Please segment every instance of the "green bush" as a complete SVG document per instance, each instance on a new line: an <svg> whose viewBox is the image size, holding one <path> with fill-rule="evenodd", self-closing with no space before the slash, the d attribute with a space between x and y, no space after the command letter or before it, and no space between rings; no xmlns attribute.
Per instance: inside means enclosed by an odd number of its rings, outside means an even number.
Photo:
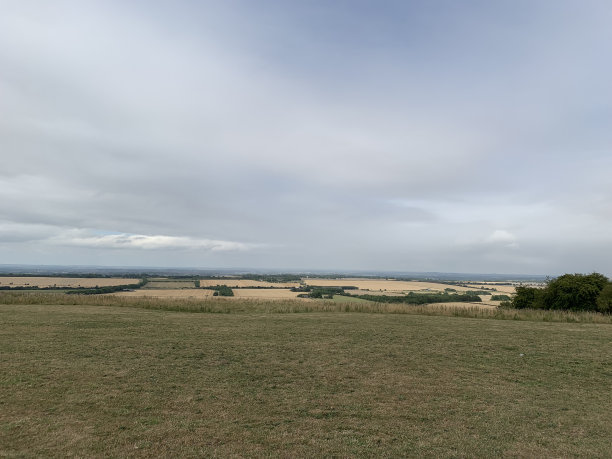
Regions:
<svg viewBox="0 0 612 459"><path fill-rule="evenodd" d="M511 300L510 296L501 294L503 295L492 295L491 298L492 301L509 301Z"/></svg>
<svg viewBox="0 0 612 459"><path fill-rule="evenodd" d="M584 310L595 311L598 309L597 304L597 299L599 295L608 282L607 278L601 274L597 273L593 273L588 275L578 274L565 274L549 282L542 296L543 305L545 309L566 310Z"/></svg>
<svg viewBox="0 0 612 459"><path fill-rule="evenodd" d="M225 285L216 285L218 286L208 287L208 289L216 290L215 291L212 296L234 296L233 290L229 287Z"/></svg>
<svg viewBox="0 0 612 459"><path fill-rule="evenodd" d="M612 283L607 283L600 293L597 299L597 309L599 312L611 314L612 312Z"/></svg>
<svg viewBox="0 0 612 459"><path fill-rule="evenodd" d="M612 285L604 275L597 273L590 274L566 274L550 281L546 287L541 289L529 287L517 287L515 296L512 301L512 306L517 309L523 309L527 308L538 309L580 311L593 311L607 313L612 313Z"/></svg>

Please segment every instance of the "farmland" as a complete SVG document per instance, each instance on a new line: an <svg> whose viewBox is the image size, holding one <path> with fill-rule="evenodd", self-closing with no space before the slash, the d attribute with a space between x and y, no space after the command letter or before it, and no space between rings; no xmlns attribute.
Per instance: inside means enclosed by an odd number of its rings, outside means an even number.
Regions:
<svg viewBox="0 0 612 459"><path fill-rule="evenodd" d="M414 291L420 291L443 292L446 288L451 288L459 292L471 291L483 288L491 289L492 291L507 292L514 293L514 286L510 285L501 286L488 284L469 284L469 286L464 286L442 283L419 281L407 281L387 279L353 278L328 279L314 278L304 278L303 282L308 285L336 287L345 286L353 286L363 291L377 292L400 293Z"/></svg>
<svg viewBox="0 0 612 459"><path fill-rule="evenodd" d="M246 298L269 299L280 299L297 298L298 292L293 292L289 289L274 289L252 288L242 288L238 289L234 289L234 298Z"/></svg>
<svg viewBox="0 0 612 459"><path fill-rule="evenodd" d="M124 297L140 297L163 298L174 298L178 299L185 298L205 298L212 297L214 292L212 290L198 289L193 288L189 289L182 288L176 289L169 288L157 289L149 289L143 288L143 289L125 292L116 292L109 295Z"/></svg>
<svg viewBox="0 0 612 459"><path fill-rule="evenodd" d="M194 281L183 281L175 280L166 279L162 280L151 280L142 288L147 289L169 289L173 290L182 289L194 289L195 285Z"/></svg>
<svg viewBox="0 0 612 459"><path fill-rule="evenodd" d="M541 322L544 313L554 320L606 319L598 315L543 312L499 312L499 317L524 320L493 320L498 311L464 310L480 319L445 314L463 314L462 310L440 309L437 315L423 315L427 308L383 305L353 300L346 303L288 300L282 303L228 299L141 299L125 297L3 293L0 314L0 456L257 456L580 457L611 457L612 424L608 415L612 410L610 370L612 323ZM200 306L232 314L179 312ZM358 307L371 313L340 312Z"/></svg>
<svg viewBox="0 0 612 459"><path fill-rule="evenodd" d="M290 288L299 286L299 282L269 282L246 279L204 279L200 280L200 287L210 287L218 285L226 285L232 288Z"/></svg>
<svg viewBox="0 0 612 459"><path fill-rule="evenodd" d="M88 288L135 284L139 283L141 279L119 278L108 278L104 277L88 278L51 277L8 277L0 276L0 287L28 287L47 288L51 287L84 288Z"/></svg>
<svg viewBox="0 0 612 459"><path fill-rule="evenodd" d="M129 278L86 277L82 278L52 277L0 277L0 288L31 289L47 288L58 289L101 288L109 286L118 286L117 291L124 285L124 291L106 292L97 290L90 292L126 297L165 298L169 299L196 298L206 298L215 294L211 289L222 284L233 290L233 298L238 299L243 298L276 300L281 299L294 299L304 293L289 290L293 288L311 288L350 287L345 293L349 295L366 295L370 297L383 296L405 296L412 292L422 294L439 294L448 291L460 294L476 290L486 289L487 293L497 294L501 293L513 294L515 285L501 285L482 283L454 284L425 281L410 281L374 278L332 278L304 277L299 281L285 281L282 276L277 279L269 280L236 277L216 278L199 278L195 276L190 278L170 277L151 277L140 283L141 279ZM501 301L493 301L490 295L480 295L481 301L477 303L470 303L474 306L489 308L498 306ZM334 295L334 301L344 301L339 295ZM457 306L465 308L465 303ZM454 306L451 301L447 306Z"/></svg>

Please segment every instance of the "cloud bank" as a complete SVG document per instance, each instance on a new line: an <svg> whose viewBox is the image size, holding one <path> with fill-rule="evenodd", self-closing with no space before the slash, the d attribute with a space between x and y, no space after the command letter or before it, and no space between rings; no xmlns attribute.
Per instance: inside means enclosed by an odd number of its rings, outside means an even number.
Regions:
<svg viewBox="0 0 612 459"><path fill-rule="evenodd" d="M612 190L608 182L612 165L612 113L610 41L612 8L608 2L463 2L351 2L225 2L7 1L0 17L0 185L0 258L7 263L69 263L227 267L544 273L599 270L612 275Z"/></svg>

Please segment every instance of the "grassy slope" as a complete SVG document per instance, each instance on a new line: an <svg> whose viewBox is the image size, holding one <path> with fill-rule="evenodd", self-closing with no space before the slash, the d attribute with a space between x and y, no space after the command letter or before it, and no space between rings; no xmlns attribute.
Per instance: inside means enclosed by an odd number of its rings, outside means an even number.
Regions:
<svg viewBox="0 0 612 459"><path fill-rule="evenodd" d="M339 313L282 314L201 314L96 306L1 305L0 310L0 455L191 455L293 455L544 456L611 457L612 413L611 325L582 324L505 321L415 315Z"/></svg>

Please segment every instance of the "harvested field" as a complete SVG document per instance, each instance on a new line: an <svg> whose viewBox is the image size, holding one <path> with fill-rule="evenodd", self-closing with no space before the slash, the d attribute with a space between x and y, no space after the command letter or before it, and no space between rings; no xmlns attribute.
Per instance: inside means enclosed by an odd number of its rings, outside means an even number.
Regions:
<svg viewBox="0 0 612 459"><path fill-rule="evenodd" d="M149 289L192 289L196 287L194 281L150 281L142 288Z"/></svg>
<svg viewBox="0 0 612 459"><path fill-rule="evenodd" d="M169 298L174 298L178 299L187 298L208 298L213 296L214 290L197 289L193 288L191 289L148 289L150 290L142 289L129 292L118 292L110 294L114 296L131 297Z"/></svg>
<svg viewBox="0 0 612 459"><path fill-rule="evenodd" d="M135 284L139 283L141 279L113 278L75 278L53 277L0 277L0 286L19 287L37 287L41 288L52 287L62 287L75 288L79 287L88 288Z"/></svg>
<svg viewBox="0 0 612 459"><path fill-rule="evenodd" d="M329 279L303 278L303 282L309 285L324 286L322 287L333 286L354 286L361 290L376 291L396 291L394 292L427 290L434 291L444 291L445 288L453 288L459 292L473 290L476 288L468 288L432 282L408 281L402 281L379 279L355 278Z"/></svg>
<svg viewBox="0 0 612 459"><path fill-rule="evenodd" d="M268 299L280 299L297 298L297 295L305 292L293 292L288 289L256 289L241 288L233 290L234 294L234 298L245 298Z"/></svg>
<svg viewBox="0 0 612 459"><path fill-rule="evenodd" d="M210 287L220 285L225 285L234 288L247 288L251 287L270 288L290 288L299 286L299 282L282 282L276 283L252 280L244 279L204 279L200 281L200 287Z"/></svg>
<svg viewBox="0 0 612 459"><path fill-rule="evenodd" d="M516 286L512 285L500 285L488 284L484 283L482 284L469 284L471 290L486 289L494 288L497 290L492 294L514 294L515 292Z"/></svg>

